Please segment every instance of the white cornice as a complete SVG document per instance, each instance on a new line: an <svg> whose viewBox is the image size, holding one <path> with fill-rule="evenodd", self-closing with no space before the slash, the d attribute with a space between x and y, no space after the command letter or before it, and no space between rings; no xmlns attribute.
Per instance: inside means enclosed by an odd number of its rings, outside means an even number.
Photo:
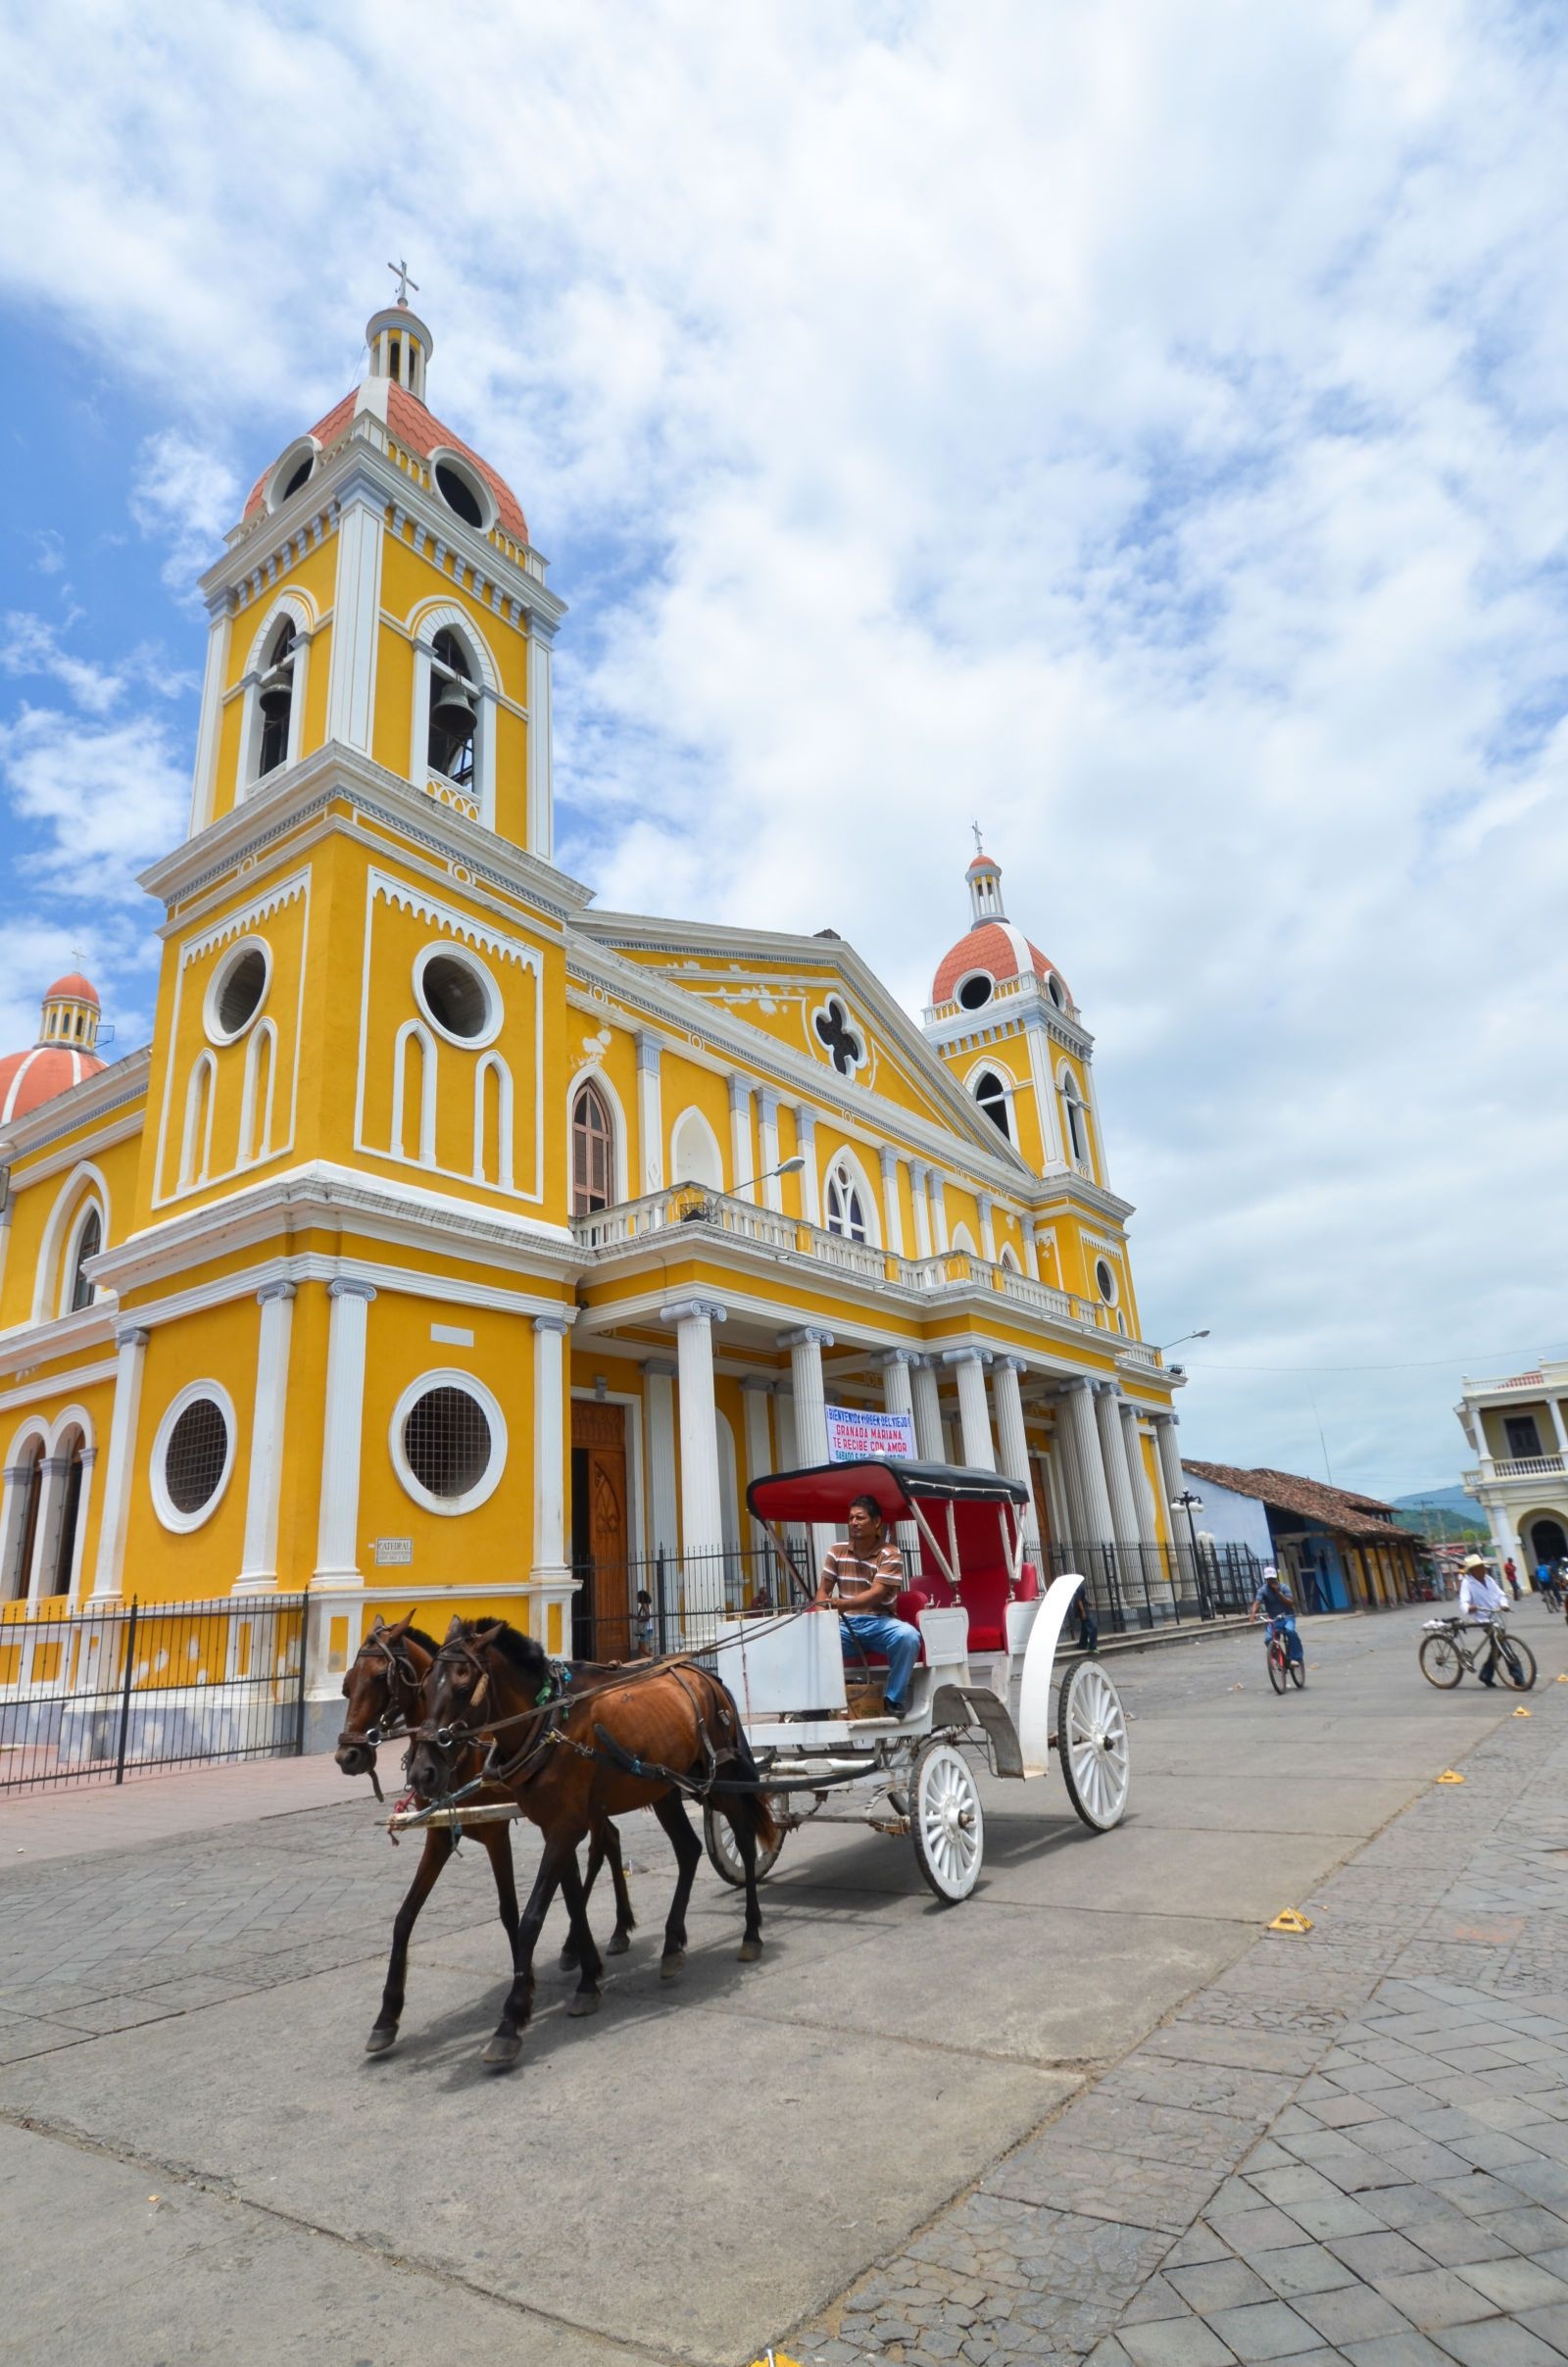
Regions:
<svg viewBox="0 0 1568 2367"><path fill-rule="evenodd" d="M583 883L415 790L408 781L341 743L330 742L276 777L278 786L248 798L140 875L140 885L167 905L183 904L229 879L246 858L260 859L280 840L327 809L334 799L348 798L364 814L437 854L451 870L453 863L535 905L560 921L575 914L593 894Z"/></svg>

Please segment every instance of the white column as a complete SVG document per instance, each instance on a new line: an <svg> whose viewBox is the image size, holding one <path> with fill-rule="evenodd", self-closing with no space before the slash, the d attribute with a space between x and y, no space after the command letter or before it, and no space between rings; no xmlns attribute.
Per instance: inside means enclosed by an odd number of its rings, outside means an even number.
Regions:
<svg viewBox="0 0 1568 2367"><path fill-rule="evenodd" d="M664 1165L661 1067L662 1048L660 1042L645 1030L637 1036L638 1103L641 1160L640 1192L645 1196L663 1189Z"/></svg>
<svg viewBox="0 0 1568 2367"><path fill-rule="evenodd" d="M824 1329L808 1325L779 1336L779 1345L789 1349L791 1356L795 1420L796 1452L803 1469L827 1462L828 1454L822 1350L835 1344L832 1333Z"/></svg>
<svg viewBox="0 0 1568 2367"><path fill-rule="evenodd" d="M27 1573L18 1569L24 1525L32 1473L31 1459L4 1469L4 1493L0 1503L0 1603L25 1597Z"/></svg>
<svg viewBox="0 0 1568 2367"><path fill-rule="evenodd" d="M933 1249L928 1197L929 1169L922 1164L911 1161L909 1168L917 1259L925 1259L933 1255Z"/></svg>
<svg viewBox="0 0 1568 2367"><path fill-rule="evenodd" d="M530 613L527 651L527 685L528 718L526 748L527 851L547 863L553 861L552 652L554 625Z"/></svg>
<svg viewBox="0 0 1568 2367"><path fill-rule="evenodd" d="M787 1471L803 1467L798 1442L793 1387L781 1384L776 1391L774 1415L777 1443L778 1468Z"/></svg>
<svg viewBox="0 0 1568 2367"><path fill-rule="evenodd" d="M724 1608L723 1525L713 1383L712 1325L725 1319L725 1309L713 1303L694 1300L662 1307L659 1320L674 1326L677 1340L684 1610L687 1617L722 1614Z"/></svg>
<svg viewBox="0 0 1568 2367"><path fill-rule="evenodd" d="M917 1455L921 1460L940 1462L945 1459L939 1381L937 1373L928 1357L920 1356L911 1365L910 1374Z"/></svg>
<svg viewBox="0 0 1568 2367"><path fill-rule="evenodd" d="M1177 1416L1169 1410L1159 1410L1152 1416L1162 1484L1167 1507L1187 1490L1187 1482L1183 1471L1177 1439ZM1179 1533L1177 1514L1170 1513L1170 1533L1174 1539Z"/></svg>
<svg viewBox="0 0 1568 2367"><path fill-rule="evenodd" d="M884 1209L884 1240L889 1253L902 1257L905 1253L905 1246L899 1159L890 1147L882 1146L880 1158Z"/></svg>
<svg viewBox="0 0 1568 2367"><path fill-rule="evenodd" d="M750 1086L733 1073L729 1080L732 1171L731 1190L754 1204L758 1197L756 1179L760 1164L754 1151L752 1129L752 1094Z"/></svg>
<svg viewBox="0 0 1568 2367"><path fill-rule="evenodd" d="M744 1499L745 1485L775 1470L769 1413L772 1383L760 1376L749 1376L742 1381L746 1472L741 1492ZM760 1550L768 1544L766 1532L754 1520L750 1524L752 1545Z"/></svg>
<svg viewBox="0 0 1568 2367"><path fill-rule="evenodd" d="M677 1368L672 1361L654 1358L644 1365L648 1424L650 1547L655 1556L662 1551L669 1560L676 1554L679 1541L676 1482L676 1456L673 1379Z"/></svg>
<svg viewBox="0 0 1568 2367"><path fill-rule="evenodd" d="M1556 1395L1550 1394L1546 1400L1556 1441L1556 1452L1568 1461L1568 1430L1565 1426L1560 1402Z"/></svg>
<svg viewBox="0 0 1568 2367"><path fill-rule="evenodd" d="M375 666L380 605L381 546L384 521L381 495L363 483L346 491L340 516L327 702L327 738L370 753L375 708Z"/></svg>
<svg viewBox="0 0 1568 2367"><path fill-rule="evenodd" d="M1117 1404L1123 1434L1123 1443L1141 1542L1152 1546L1157 1543L1158 1536L1136 1410L1129 1401L1122 1397Z"/></svg>
<svg viewBox="0 0 1568 2367"><path fill-rule="evenodd" d="M891 1414L906 1415L914 1421L914 1405L911 1372L921 1361L917 1352L900 1347L885 1353L876 1359L882 1373L885 1409Z"/></svg>
<svg viewBox="0 0 1568 2367"><path fill-rule="evenodd" d="M799 1176L804 1221L815 1226L821 1225L820 1190L816 1153L814 1111L805 1104L797 1108L798 1147L807 1161Z"/></svg>
<svg viewBox="0 0 1568 2367"><path fill-rule="evenodd" d="M777 1116L779 1104L777 1092L761 1086L757 1092L759 1145L758 1154L759 1169L763 1177L762 1198L765 1206L777 1212L783 1209L783 1178L774 1172L779 1162Z"/></svg>
<svg viewBox="0 0 1568 2367"><path fill-rule="evenodd" d="M98 1457L97 1446L86 1446L81 1453L81 1481L68 1590L70 1602L74 1604L80 1600L87 1522L90 1510L94 1470ZM0 1559L0 1571L5 1566Z"/></svg>
<svg viewBox="0 0 1568 2367"><path fill-rule="evenodd" d="M327 1285L330 1307L318 1553L312 1587L364 1587L357 1556L368 1305L377 1296L372 1285L340 1276Z"/></svg>
<svg viewBox="0 0 1568 2367"><path fill-rule="evenodd" d="M218 596L219 606L209 611L209 629L193 781L190 833L193 837L213 819L216 801L217 764L222 715L222 693L230 647L232 590L226 590Z"/></svg>
<svg viewBox="0 0 1568 2367"><path fill-rule="evenodd" d="M1002 1472L1030 1489L1032 1477L1019 1376L1027 1367L1024 1358L1002 1355L993 1364L993 1383ZM1026 1527L1032 1530L1036 1525L1032 1493L1026 1516Z"/></svg>
<svg viewBox="0 0 1568 2367"><path fill-rule="evenodd" d="M250 1455L242 1567L231 1591L249 1593L276 1591L279 1504L295 1284L285 1280L265 1286L257 1295L260 1307L257 1379Z"/></svg>
<svg viewBox="0 0 1568 2367"><path fill-rule="evenodd" d="M1503 1561L1512 1558L1523 1586L1533 1572L1534 1562L1527 1556L1509 1516L1501 1506L1487 1506L1487 1515L1492 1534L1498 1566L1498 1576L1501 1581Z"/></svg>
<svg viewBox="0 0 1568 2367"><path fill-rule="evenodd" d="M1035 1458L1043 1485L1049 1516L1052 1544L1058 1545L1070 1534L1070 1520L1066 1507L1065 1490L1054 1445L1051 1450L1038 1453ZM1048 1574L1044 1567L1041 1572L1042 1582L1047 1582Z"/></svg>
<svg viewBox="0 0 1568 2367"><path fill-rule="evenodd" d="M1140 1542L1138 1518L1127 1462L1116 1389L1112 1383L1101 1382L1095 1389L1095 1410L1112 1515L1112 1538L1119 1546Z"/></svg>
<svg viewBox="0 0 1568 2367"><path fill-rule="evenodd" d="M989 1263L996 1263L996 1248L994 1205L991 1195L982 1191L977 1194L977 1208L980 1229L980 1255Z"/></svg>
<svg viewBox="0 0 1568 2367"><path fill-rule="evenodd" d="M540 1314L533 1319L534 1345L534 1528L532 1573L535 1584L551 1584L569 1574L565 1543L565 1338L572 1320L564 1311Z"/></svg>
<svg viewBox="0 0 1568 2367"><path fill-rule="evenodd" d="M145 1354L150 1334L145 1330L127 1329L117 1333L117 1367L103 1507L95 1564L94 1597L119 1601L129 1513L133 1463Z"/></svg>
<svg viewBox="0 0 1568 2367"><path fill-rule="evenodd" d="M1074 1376L1063 1383L1063 1396L1076 1455L1086 1532L1080 1541L1088 1549L1110 1543L1113 1532L1112 1512L1105 1466L1088 1378Z"/></svg>
<svg viewBox="0 0 1568 2367"><path fill-rule="evenodd" d="M1078 1549L1088 1537L1091 1527L1079 1453L1064 1393L1058 1391L1056 1419L1051 1459L1057 1485L1057 1497L1061 1511L1060 1540Z"/></svg>
<svg viewBox="0 0 1568 2367"><path fill-rule="evenodd" d="M945 1199L945 1186L943 1177L934 1170L928 1170L928 1178L936 1255L946 1255L950 1247L950 1237Z"/></svg>
<svg viewBox="0 0 1568 2367"><path fill-rule="evenodd" d="M944 1352L943 1362L955 1369L957 1388L963 1460L968 1467L994 1471L997 1467L991 1428L982 1353L977 1347L967 1346Z"/></svg>

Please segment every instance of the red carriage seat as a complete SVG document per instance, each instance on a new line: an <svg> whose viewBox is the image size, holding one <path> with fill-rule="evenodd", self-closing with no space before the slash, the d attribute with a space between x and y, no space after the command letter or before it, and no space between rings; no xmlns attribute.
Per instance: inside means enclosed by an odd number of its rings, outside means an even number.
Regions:
<svg viewBox="0 0 1568 2367"><path fill-rule="evenodd" d="M968 1648L971 1652L1004 1652L1007 1649L1005 1629L1005 1609L1009 1595L1009 1581L1005 1569L993 1568L963 1574L960 1590L961 1600L968 1616Z"/></svg>

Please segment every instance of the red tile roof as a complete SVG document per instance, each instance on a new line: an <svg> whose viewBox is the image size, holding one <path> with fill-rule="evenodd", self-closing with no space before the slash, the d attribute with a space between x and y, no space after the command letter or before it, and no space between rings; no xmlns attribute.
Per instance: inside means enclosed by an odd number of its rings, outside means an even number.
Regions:
<svg viewBox="0 0 1568 2367"><path fill-rule="evenodd" d="M37 1046L0 1059L0 1124L9 1122L102 1070L107 1064L93 1053L59 1045Z"/></svg>
<svg viewBox="0 0 1568 2367"><path fill-rule="evenodd" d="M421 459L428 460L433 450L450 450L467 462L488 486L497 503L498 522L511 537L524 545L529 541L526 520L514 494L491 466L433 416L424 404L403 387L393 384L387 387L388 403L387 425L398 440ZM354 414L359 392L357 388L331 409L311 432L325 450L345 433ZM264 507L267 485L276 465L275 459L258 479L247 500L243 517L250 518Z"/></svg>
<svg viewBox="0 0 1568 2367"><path fill-rule="evenodd" d="M1183 1458L1183 1468L1197 1476L1298 1516L1315 1519L1330 1529L1357 1541L1418 1543L1411 1533L1394 1524L1394 1507L1378 1500L1270 1468L1248 1469ZM1368 1518L1374 1509L1386 1514L1387 1518Z"/></svg>
<svg viewBox="0 0 1568 2367"><path fill-rule="evenodd" d="M931 998L935 1005L950 999L959 979L975 971L987 971L998 983L1022 975L1021 947L1030 962L1035 975L1044 980L1054 968L1047 957L1018 931L1005 922L987 921L970 929L946 956L936 971Z"/></svg>

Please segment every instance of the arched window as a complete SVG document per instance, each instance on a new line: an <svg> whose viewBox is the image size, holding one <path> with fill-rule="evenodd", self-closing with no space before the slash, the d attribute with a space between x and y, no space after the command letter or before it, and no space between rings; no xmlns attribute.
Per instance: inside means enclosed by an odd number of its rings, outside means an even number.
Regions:
<svg viewBox="0 0 1568 2367"><path fill-rule="evenodd" d="M695 1109L687 1109L677 1121L672 1136L672 1180L675 1184L693 1183L713 1191L722 1190L723 1175L722 1159L716 1136L703 1113Z"/></svg>
<svg viewBox="0 0 1568 2367"><path fill-rule="evenodd" d="M254 1030L247 1044L243 1083L239 1145L239 1164L244 1165L268 1157L271 1142L276 1046L276 1026L269 1017Z"/></svg>
<svg viewBox="0 0 1568 2367"><path fill-rule="evenodd" d="M259 779L287 762L295 685L296 627L292 617L282 618L272 639L258 692L261 731L256 774Z"/></svg>
<svg viewBox="0 0 1568 2367"><path fill-rule="evenodd" d="M1060 1087L1067 1139L1071 1158L1080 1162L1088 1161L1087 1131L1082 1094L1071 1071L1063 1073Z"/></svg>
<svg viewBox="0 0 1568 2367"><path fill-rule="evenodd" d="M612 1198L614 1146L612 1120L605 1097L595 1082L588 1079L580 1089L572 1105L570 1131L571 1160L571 1214L590 1214L608 1208Z"/></svg>
<svg viewBox="0 0 1568 2367"><path fill-rule="evenodd" d="M212 1051L204 1050L197 1060L188 1082L179 1176L180 1188L187 1188L205 1179L210 1165L216 1080L216 1063Z"/></svg>
<svg viewBox="0 0 1568 2367"><path fill-rule="evenodd" d="M825 1182L824 1207L827 1229L847 1239L864 1243L870 1237L865 1202L858 1180L842 1160L829 1171Z"/></svg>
<svg viewBox="0 0 1568 2367"><path fill-rule="evenodd" d="M510 1068L499 1055L489 1051L477 1063L475 1076L473 1174L481 1182L495 1181L504 1190L513 1188L513 1086Z"/></svg>
<svg viewBox="0 0 1568 2367"><path fill-rule="evenodd" d="M21 1475L10 1484L22 1493L19 1513L10 1527L13 1545L7 1567L0 1574L0 1600L19 1601L25 1599L37 1532L42 1491L43 1439L35 1437L28 1445L18 1468Z"/></svg>
<svg viewBox="0 0 1568 2367"><path fill-rule="evenodd" d="M971 1089L978 1105L994 1122L1004 1137L1010 1139L1009 1113L1005 1082L995 1070L985 1069L974 1079Z"/></svg>
<svg viewBox="0 0 1568 2367"><path fill-rule="evenodd" d="M437 1046L429 1030L417 1019L410 1019L401 1026L395 1043L391 1130L391 1149L395 1157L417 1159L421 1165L434 1165L437 1072Z"/></svg>
<svg viewBox="0 0 1568 2367"><path fill-rule="evenodd" d="M427 759L430 767L462 789L470 790L473 781L480 708L471 659L456 631L443 627L434 638L430 667L430 706Z"/></svg>
<svg viewBox="0 0 1568 2367"><path fill-rule="evenodd" d="M79 1311L92 1304L94 1288L85 1271L86 1262L99 1254L103 1245L101 1209L94 1204L89 1208L76 1236L68 1302L68 1311Z"/></svg>
<svg viewBox="0 0 1568 2367"><path fill-rule="evenodd" d="M84 1439L79 1427L70 1429L55 1450L57 1455L67 1461L64 1494L52 1567L41 1572L40 1595L58 1597L70 1594L79 1522L84 1470L83 1458Z"/></svg>

